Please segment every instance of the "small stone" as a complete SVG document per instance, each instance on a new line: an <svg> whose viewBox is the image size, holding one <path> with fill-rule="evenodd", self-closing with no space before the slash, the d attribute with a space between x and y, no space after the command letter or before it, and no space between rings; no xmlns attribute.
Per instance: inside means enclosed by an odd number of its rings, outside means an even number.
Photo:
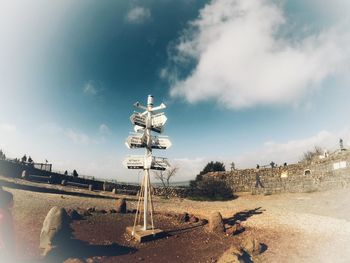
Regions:
<svg viewBox="0 0 350 263"><path fill-rule="evenodd" d="M197 216L191 215L189 219L190 222L193 223L197 223L199 220L199 218L195 217Z"/></svg>
<svg viewBox="0 0 350 263"><path fill-rule="evenodd" d="M91 207L86 210L90 213L92 213L96 211L96 208L95 207Z"/></svg>
<svg viewBox="0 0 350 263"><path fill-rule="evenodd" d="M23 170L21 176L24 180L25 179L28 177L28 172L25 170Z"/></svg>
<svg viewBox="0 0 350 263"><path fill-rule="evenodd" d="M240 249L234 246L231 247L223 253L223 255L218 259L217 263L241 263L240 258L243 254L243 251Z"/></svg>
<svg viewBox="0 0 350 263"><path fill-rule="evenodd" d="M67 212L67 213L72 220L78 220L82 219L82 215L78 213L75 209L69 209Z"/></svg>
<svg viewBox="0 0 350 263"><path fill-rule="evenodd" d="M189 214L187 213L181 213L183 214L179 214L178 217L178 221L182 223L188 222L190 218Z"/></svg>
<svg viewBox="0 0 350 263"><path fill-rule="evenodd" d="M253 255L257 255L261 253L262 251L262 246L255 238L248 236L243 240L241 245L242 249L248 253L248 254Z"/></svg>
<svg viewBox="0 0 350 263"><path fill-rule="evenodd" d="M127 212L126 202L124 198L120 198L122 199L118 199L116 202L116 204L115 209L117 213L123 213L123 214Z"/></svg>

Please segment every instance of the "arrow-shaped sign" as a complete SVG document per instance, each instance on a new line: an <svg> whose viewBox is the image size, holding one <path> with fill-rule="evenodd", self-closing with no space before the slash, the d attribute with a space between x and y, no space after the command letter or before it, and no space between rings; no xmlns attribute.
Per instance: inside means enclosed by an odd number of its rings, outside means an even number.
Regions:
<svg viewBox="0 0 350 263"><path fill-rule="evenodd" d="M136 112L130 116L130 121L135 125L137 125L145 128L146 126L146 116L141 114L137 112Z"/></svg>
<svg viewBox="0 0 350 263"><path fill-rule="evenodd" d="M142 148L146 147L146 142L144 134L133 134L128 136L125 143L128 148ZM154 149L166 149L170 148L172 144L170 140L166 137L151 136L151 140L152 144L151 143L151 148Z"/></svg>
<svg viewBox="0 0 350 263"><path fill-rule="evenodd" d="M166 149L170 148L172 144L170 140L166 137L162 137L154 136L156 137L152 137L152 148L155 149Z"/></svg>
<svg viewBox="0 0 350 263"><path fill-rule="evenodd" d="M163 112L152 116L151 119L150 127L152 131L159 133L162 133L163 129L163 125L164 125L167 119ZM130 118L131 122L135 125L135 131L137 132L142 130L142 128L146 128L147 124L147 116L137 112L133 113Z"/></svg>
<svg viewBox="0 0 350 263"><path fill-rule="evenodd" d="M123 163L123 165L129 169L145 169L162 170L166 170L166 168L170 166L166 158L156 157L150 157L152 156L147 157L140 155L133 155L135 156L130 156L125 159Z"/></svg>
<svg viewBox="0 0 350 263"><path fill-rule="evenodd" d="M144 167L144 156L141 156L135 155L133 156L129 156L123 161L123 165L129 169L143 169Z"/></svg>
<svg viewBox="0 0 350 263"><path fill-rule="evenodd" d="M167 120L167 118L164 113L157 113L159 114L152 115L152 117L150 118L152 118L151 122L152 126L157 127L164 126Z"/></svg>

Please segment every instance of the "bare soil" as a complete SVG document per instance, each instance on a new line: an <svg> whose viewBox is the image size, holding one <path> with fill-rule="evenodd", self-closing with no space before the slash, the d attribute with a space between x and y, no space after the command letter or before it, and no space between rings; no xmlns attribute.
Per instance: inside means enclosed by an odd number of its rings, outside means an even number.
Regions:
<svg viewBox="0 0 350 263"><path fill-rule="evenodd" d="M155 210L163 213L156 216L156 226L165 229L172 234L167 238L142 244L138 244L125 235L125 227L132 225L133 215L99 214L71 223L75 239L80 242L80 256L74 252L66 256L88 259L98 262L213 262L231 245L236 243L246 236L253 236L266 245L266 251L260 255L254 258L254 262L350 262L349 250L350 236L350 189L342 189L337 191L257 196L246 194L239 194L238 199L222 202L202 202L183 199L171 199L155 198ZM14 219L16 237L19 243L17 253L19 260L36 262L40 261L39 238L42 223L47 213L52 206L57 206L67 208L82 208L95 207L108 210L114 207L115 199L122 196L100 193L91 193L96 196L70 194L69 190L74 193L76 189L62 189L69 191L64 194L39 192L34 188L18 189L13 185L8 184L4 189L13 193L14 197L14 205L12 212ZM222 213L228 223L239 220L245 228L244 232L236 236L230 237L208 233L205 227L181 224L172 218L164 215L168 212L179 213L188 212L206 219L212 211L218 211ZM136 207L135 197L129 197L127 204L129 210ZM40 188L44 184L32 184Z"/></svg>

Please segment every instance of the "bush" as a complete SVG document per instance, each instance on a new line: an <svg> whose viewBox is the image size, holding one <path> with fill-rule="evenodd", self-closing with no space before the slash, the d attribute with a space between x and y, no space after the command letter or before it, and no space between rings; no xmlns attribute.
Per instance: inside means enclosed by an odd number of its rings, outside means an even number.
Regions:
<svg viewBox="0 0 350 263"><path fill-rule="evenodd" d="M225 171L225 165L221 162L216 162L210 161L204 168L201 172L197 175L195 180L190 181L191 196L190 197L191 199L200 200L227 200L233 198L233 192L231 188L227 184L224 180L215 177L205 176L206 174L210 172Z"/></svg>
<svg viewBox="0 0 350 263"><path fill-rule="evenodd" d="M232 189L228 186L226 182L220 179L211 177L205 177L201 179L203 180L197 181L191 181L191 198L197 200L226 200L234 198Z"/></svg>

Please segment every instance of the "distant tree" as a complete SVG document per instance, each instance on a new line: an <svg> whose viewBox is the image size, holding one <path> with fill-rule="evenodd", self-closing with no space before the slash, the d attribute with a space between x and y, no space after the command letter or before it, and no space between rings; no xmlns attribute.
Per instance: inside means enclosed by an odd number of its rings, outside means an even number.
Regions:
<svg viewBox="0 0 350 263"><path fill-rule="evenodd" d="M161 182L165 192L165 196L168 198L169 198L170 192L170 183L171 179L175 176L178 170L178 167L173 167L164 171L158 171L154 173L154 175L155 179L160 181Z"/></svg>
<svg viewBox="0 0 350 263"><path fill-rule="evenodd" d="M315 157L319 157L318 156L323 154L323 151L321 147L317 146L315 146L313 150L310 150L306 152L304 152L303 156L300 161L305 162L311 162Z"/></svg>
<svg viewBox="0 0 350 263"><path fill-rule="evenodd" d="M78 177L78 174L76 170L73 170L73 177Z"/></svg>

